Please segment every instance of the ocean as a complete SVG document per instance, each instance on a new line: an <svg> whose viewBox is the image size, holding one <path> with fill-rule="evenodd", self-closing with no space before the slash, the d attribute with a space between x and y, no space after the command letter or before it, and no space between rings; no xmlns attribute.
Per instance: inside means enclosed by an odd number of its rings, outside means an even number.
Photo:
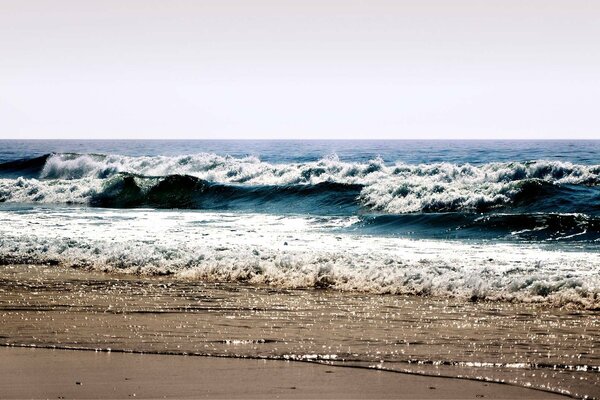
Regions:
<svg viewBox="0 0 600 400"><path fill-rule="evenodd" d="M600 397L600 141L120 141L0 140L0 308L3 324L0 341L9 345L296 360L509 383L582 397Z"/></svg>

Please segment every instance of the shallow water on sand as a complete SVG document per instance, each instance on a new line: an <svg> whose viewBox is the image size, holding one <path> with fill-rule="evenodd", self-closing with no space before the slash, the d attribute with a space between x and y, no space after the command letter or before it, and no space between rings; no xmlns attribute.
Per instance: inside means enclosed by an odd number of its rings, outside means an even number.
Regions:
<svg viewBox="0 0 600 400"><path fill-rule="evenodd" d="M37 346L241 357L260 357L334 363L448 376L459 376L518 384L579 396L600 397L600 356L597 351L600 341L600 319L594 310L556 308L533 304L498 302L465 302L457 299L388 295L373 295L325 290L289 290L249 285L192 282L170 277L149 277L110 275L53 266L32 266L10 265L0 268L0 317L2 321L1 342L8 345L33 345Z"/></svg>

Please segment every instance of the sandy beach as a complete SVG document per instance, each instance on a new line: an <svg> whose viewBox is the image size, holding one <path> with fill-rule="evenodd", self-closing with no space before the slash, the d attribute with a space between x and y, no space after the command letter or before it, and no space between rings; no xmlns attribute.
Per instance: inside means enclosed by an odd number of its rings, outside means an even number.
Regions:
<svg viewBox="0 0 600 400"><path fill-rule="evenodd" d="M517 398L550 397L549 392L531 390L535 388L578 397L598 397L597 376L592 368L580 371L519 363L522 355L532 354L531 360L547 360L548 353L532 358L552 344L554 363L567 358L575 351L588 354L593 364L593 342L581 341L580 323L587 314L525 306L494 303L456 303L426 298L391 296L370 296L319 290L280 291L265 287L187 282L179 279L104 274L52 266L4 266L0 279L1 353L0 380L1 398L43 397L48 398L71 397L80 398L135 397L251 397L346 398L350 397L461 398ZM445 353L463 363L434 363ZM562 342L556 344L551 333L559 323ZM587 335L595 335L595 326L587 324ZM512 342L505 339L505 329L509 329ZM519 313L519 326L512 316ZM450 379L446 377L470 378L475 380ZM485 360L495 360L496 364L484 364ZM493 382L506 382L502 386L482 381Z"/></svg>
<svg viewBox="0 0 600 400"><path fill-rule="evenodd" d="M314 364L282 361L118 353L1 347L0 352L0 398L86 398L340 398L441 398L445 399L464 398L529 399L566 398L555 394L507 385L456 379L430 377L355 368L345 368Z"/></svg>

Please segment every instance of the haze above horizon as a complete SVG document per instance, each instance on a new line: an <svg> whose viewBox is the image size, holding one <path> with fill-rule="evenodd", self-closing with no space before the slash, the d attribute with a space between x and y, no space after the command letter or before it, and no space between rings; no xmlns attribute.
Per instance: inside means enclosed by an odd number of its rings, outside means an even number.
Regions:
<svg viewBox="0 0 600 400"><path fill-rule="evenodd" d="M600 23L600 2L545 0L367 1L353 0L289 1L201 0L150 1L0 0L0 139L119 139L600 139L597 107L600 102Z"/></svg>

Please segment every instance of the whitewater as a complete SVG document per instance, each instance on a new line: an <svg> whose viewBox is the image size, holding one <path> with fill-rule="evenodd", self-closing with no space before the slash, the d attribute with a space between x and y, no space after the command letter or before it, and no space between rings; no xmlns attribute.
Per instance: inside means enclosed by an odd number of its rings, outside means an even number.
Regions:
<svg viewBox="0 0 600 400"><path fill-rule="evenodd" d="M0 215L3 233L0 243L1 264L57 264L106 272L154 275L174 275L184 279L213 282L240 282L269 285L281 288L326 288L346 291L455 297L467 300L497 300L547 303L595 309L600 308L600 253L573 251L542 250L533 246L517 246L509 244L476 244L345 234L340 231L352 225L356 219L343 217L322 217L280 216L265 214L218 213L134 210L121 212L84 209L65 210L49 208Z"/></svg>

